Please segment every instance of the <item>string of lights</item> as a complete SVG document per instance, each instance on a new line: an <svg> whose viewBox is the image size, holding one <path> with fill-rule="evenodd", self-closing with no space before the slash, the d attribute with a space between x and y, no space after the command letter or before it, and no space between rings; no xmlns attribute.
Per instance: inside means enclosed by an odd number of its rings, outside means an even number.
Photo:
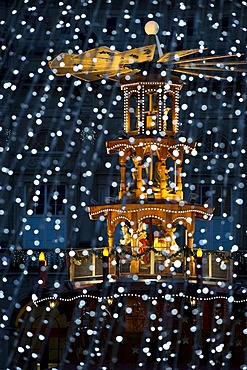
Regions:
<svg viewBox="0 0 247 370"><path fill-rule="evenodd" d="M64 302L69 302L80 299L87 298L91 298L97 300L99 303L103 301L118 299L122 297L133 297L142 299L146 301L149 300L153 300L157 301L159 299L163 299L169 301L172 297L185 298L190 300L191 299L198 301L205 301L220 300L220 299L228 301L230 303L237 303L235 304L247 302L247 298L237 299L232 295L228 297L223 295L214 295L210 297L204 297L186 294L183 292L173 294L169 294L157 296L151 296L143 295L135 293L128 293L116 294L108 296L101 297L94 295L86 294L82 294L76 295L70 298L65 298L59 297L56 294L51 296L32 300L33 303L37 308L40 303L47 302L54 300Z"/></svg>

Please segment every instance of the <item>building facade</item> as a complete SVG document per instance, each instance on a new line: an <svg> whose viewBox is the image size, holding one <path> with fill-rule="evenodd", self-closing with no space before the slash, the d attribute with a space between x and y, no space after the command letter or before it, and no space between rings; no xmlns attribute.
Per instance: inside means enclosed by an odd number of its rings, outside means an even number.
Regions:
<svg viewBox="0 0 247 370"><path fill-rule="evenodd" d="M71 76L55 76L47 64L60 53L77 53L103 45L121 51L142 47L145 42L144 26L148 19L156 19L160 28L158 35L163 51L176 52L205 46L218 55L237 54L231 59L244 62L246 32L244 23L245 3L228 1L223 4L194 2L179 3L154 1L147 5L140 2L80 1L69 4L32 2L20 4L1 4L1 124L1 233L2 283L1 294L2 330L1 345L4 361L3 369L45 369L50 367L117 368L125 363L148 368L179 368L183 366L223 366L230 368L246 365L246 262L245 241L246 229L245 184L246 76L244 72L228 73L235 65L230 63L221 80L182 73L182 79L167 97L167 106L157 113L155 106L157 92L153 85L144 113L148 130L152 128L152 116L160 115L160 131L164 131L162 117L166 115L170 133L164 135L165 146L175 146L166 158L159 149L137 153L138 148L128 147L129 137L143 143L141 127L135 120L143 121L140 110L138 83L121 91L119 83L103 78L98 81L86 82ZM154 240L157 233L161 232L159 223L145 223L146 243L136 258L126 252L117 261L117 246L127 246L123 222L136 233L140 222L148 218L162 221L162 216L154 208L168 197L173 205L161 204L167 213L170 206L178 216L177 201L189 204L187 219L192 208L197 210L192 240L188 243L184 222L178 224L167 240ZM186 137L186 149L191 152L196 144L197 156L183 155L181 170L175 169L173 152L180 142L178 133ZM141 196L144 176L153 182L153 192L144 194L144 207L151 207L152 211L143 210L132 198ZM115 226L114 233L106 224L110 225L112 215L123 204L129 204L129 209ZM177 259L177 268L161 251L173 247ZM203 271L198 271L196 265L196 250L203 249ZM199 215L206 206L205 214L215 212L210 222L205 222ZM162 156L163 168L155 180L154 173ZM153 166L145 166L144 157L150 157L151 152ZM108 253L105 271L103 247L110 247ZM138 220L128 217L139 207ZM177 93L181 103L171 101ZM144 160L142 164L134 163L138 156ZM149 134L148 146L154 145ZM40 259L40 252L44 252L44 260ZM207 319L213 311L212 321ZM236 69L243 69L240 63Z"/></svg>

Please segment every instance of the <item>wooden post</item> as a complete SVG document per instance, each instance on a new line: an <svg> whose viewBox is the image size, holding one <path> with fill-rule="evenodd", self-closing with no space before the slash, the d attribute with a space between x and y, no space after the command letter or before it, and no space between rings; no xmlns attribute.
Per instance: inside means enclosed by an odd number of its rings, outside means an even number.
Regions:
<svg viewBox="0 0 247 370"><path fill-rule="evenodd" d="M139 272L139 260L137 258L133 258L131 261L130 269L130 273L133 274L138 274Z"/></svg>
<svg viewBox="0 0 247 370"><path fill-rule="evenodd" d="M154 263L155 265L154 251L152 250L148 253L150 253L150 273L152 276L155 272Z"/></svg>
<svg viewBox="0 0 247 370"><path fill-rule="evenodd" d="M120 157L119 164L120 162L120 184L119 199L122 199L123 195L126 190L126 181L125 177L126 173L126 159Z"/></svg>
<svg viewBox="0 0 247 370"><path fill-rule="evenodd" d="M142 163L140 162L138 162L137 173L137 188L140 189L141 189L142 185L143 185L142 172Z"/></svg>
<svg viewBox="0 0 247 370"><path fill-rule="evenodd" d="M92 255L91 263L93 267L92 271L91 272L92 276L95 276L96 274L96 256L93 252Z"/></svg>
<svg viewBox="0 0 247 370"><path fill-rule="evenodd" d="M42 280L42 287L45 288L47 287L47 261L46 261L44 252L40 252L39 257L39 265L40 271L39 276L39 280Z"/></svg>
<svg viewBox="0 0 247 370"><path fill-rule="evenodd" d="M109 249L106 247L104 247L103 252L102 263L103 261L102 265L103 271L103 282L106 282L108 278L109 270Z"/></svg>
<svg viewBox="0 0 247 370"><path fill-rule="evenodd" d="M111 251L113 247L114 243L114 239L113 234L108 232L108 242L109 250Z"/></svg>
<svg viewBox="0 0 247 370"><path fill-rule="evenodd" d="M202 271L202 261L203 253L201 248L198 248L197 252L196 261L196 272L197 284L200 285L201 285L203 280Z"/></svg>

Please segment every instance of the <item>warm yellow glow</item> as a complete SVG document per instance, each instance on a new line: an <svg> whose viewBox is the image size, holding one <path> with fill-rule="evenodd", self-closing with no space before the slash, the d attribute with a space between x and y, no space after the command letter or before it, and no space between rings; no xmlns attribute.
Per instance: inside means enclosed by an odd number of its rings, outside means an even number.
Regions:
<svg viewBox="0 0 247 370"><path fill-rule="evenodd" d="M39 261L44 263L44 266L47 266L47 261L46 261L44 252L40 252L39 257Z"/></svg>
<svg viewBox="0 0 247 370"><path fill-rule="evenodd" d="M56 307L56 301L49 301L49 305L51 309L52 307L52 309Z"/></svg>
<svg viewBox="0 0 247 370"><path fill-rule="evenodd" d="M45 258L44 252L40 252L39 257L39 261L46 261Z"/></svg>
<svg viewBox="0 0 247 370"><path fill-rule="evenodd" d="M113 304L113 298L107 298L107 302L109 306Z"/></svg>
<svg viewBox="0 0 247 370"><path fill-rule="evenodd" d="M108 257L109 255L109 251L107 247L104 247L103 252L103 256Z"/></svg>
<svg viewBox="0 0 247 370"><path fill-rule="evenodd" d="M78 54L62 53L49 62L49 66L56 76L64 76L68 73L82 80L89 81L99 80L106 77L107 78L118 79L116 75L131 75L141 71L138 69L133 69L128 67L127 65L135 63L150 62L153 60L156 45L154 44L120 52L116 50L112 51L109 47L103 46L93 49L85 51L84 53Z"/></svg>
<svg viewBox="0 0 247 370"><path fill-rule="evenodd" d="M197 257L202 257L203 253L201 248L198 248L197 253Z"/></svg>
<svg viewBox="0 0 247 370"><path fill-rule="evenodd" d="M148 21L150 22L147 22L144 28L147 35L156 35L158 33L159 29L159 24L157 22L153 21Z"/></svg>
<svg viewBox="0 0 247 370"><path fill-rule="evenodd" d="M194 297L190 297L190 305L193 307L195 307L197 302L195 298Z"/></svg>

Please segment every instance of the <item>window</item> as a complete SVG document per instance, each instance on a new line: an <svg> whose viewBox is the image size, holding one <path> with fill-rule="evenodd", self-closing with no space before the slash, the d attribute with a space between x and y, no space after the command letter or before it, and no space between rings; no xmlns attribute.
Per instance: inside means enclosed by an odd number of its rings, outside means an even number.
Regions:
<svg viewBox="0 0 247 370"><path fill-rule="evenodd" d="M52 185L47 184L37 187L32 184L28 184L26 187L26 204L27 210L26 208L27 213L34 215L51 215L49 216L58 215L65 215L65 206L64 201L66 197L65 185Z"/></svg>
<svg viewBox="0 0 247 370"><path fill-rule="evenodd" d="M40 358L43 364L44 368L54 368L54 366L58 368L63 357L63 351L65 347L66 338L67 330L68 330L66 318L64 314L60 314L58 310L54 309L52 315L48 316L45 311L45 307L39 307L33 310L33 319L29 329L34 336L38 336L46 330L45 322L49 320L49 335L46 342L46 348L41 341L37 341L26 337L25 342L25 348L30 347L32 351L40 354ZM38 369L42 366L39 363L35 366L34 360L30 359L30 368ZM17 359L21 364L22 355L16 354ZM23 320L27 321L27 316L26 318L24 314ZM47 362L45 366L44 365Z"/></svg>
<svg viewBox="0 0 247 370"><path fill-rule="evenodd" d="M114 30L115 31L116 31L117 21L117 17L110 17L112 18L108 18L106 22L107 34L108 35L112 35Z"/></svg>
<svg viewBox="0 0 247 370"><path fill-rule="evenodd" d="M131 309L131 313L125 315L125 330L126 332L130 332L134 330L136 333L141 332L146 329L147 330L148 325L148 321L147 316L145 312L144 303L139 299L133 298L129 298L128 301L128 305Z"/></svg>
<svg viewBox="0 0 247 370"><path fill-rule="evenodd" d="M116 187L112 187L114 186L110 185L110 197L117 197L118 193L118 188Z"/></svg>
<svg viewBox="0 0 247 370"><path fill-rule="evenodd" d="M36 149L38 153L39 152L60 152L64 152L65 148L65 144L63 139L60 137L55 135L54 132L52 135L50 132L44 131L40 131L34 135L28 142L27 144L29 148L29 150Z"/></svg>
<svg viewBox="0 0 247 370"><path fill-rule="evenodd" d="M193 36L194 32L194 18L189 18L187 21L187 35L188 37Z"/></svg>
<svg viewBox="0 0 247 370"><path fill-rule="evenodd" d="M205 185L197 186L196 190L197 196L195 203L200 204L208 204L209 207L214 207L214 216L209 222L204 220L196 220L194 239L194 247L204 247L202 248L217 250L223 247L224 250L230 250L232 246L232 242L234 233L234 226L232 221L231 223L231 186L227 185L225 186L208 184L210 185Z"/></svg>
<svg viewBox="0 0 247 370"><path fill-rule="evenodd" d="M66 196L66 186L63 184L43 184L39 186L35 186L34 184L27 184L25 188L26 194L26 216L25 214L26 222L23 229L23 234L22 244L24 249L44 249L65 248L67 244L67 223L66 210L67 210L65 202Z"/></svg>
<svg viewBox="0 0 247 370"><path fill-rule="evenodd" d="M229 217L231 214L231 190L230 186L212 185L202 185L195 188L197 188L196 193L198 197L196 201L196 203L201 204L208 204L209 207L215 207L214 216L217 216L222 217L225 212Z"/></svg>
<svg viewBox="0 0 247 370"><path fill-rule="evenodd" d="M227 32L229 28L229 18L225 16L223 16L221 22L221 28L222 32Z"/></svg>
<svg viewBox="0 0 247 370"><path fill-rule="evenodd" d="M70 16L61 15L63 16L60 17L60 22L59 22L61 26L61 33L64 34L70 34L71 31L70 22L71 21Z"/></svg>
<svg viewBox="0 0 247 370"><path fill-rule="evenodd" d="M201 135L196 139L198 155L193 159L193 167L198 169L202 175L204 173L210 174L209 171L213 171L219 174L224 174L227 166L228 162L235 161L232 153L232 149L231 145L225 136L218 132L214 133L209 130L208 132Z"/></svg>
<svg viewBox="0 0 247 370"><path fill-rule="evenodd" d="M216 154L221 156L225 154L231 154L232 152L231 146L229 142L226 137L219 133L212 133L211 131L210 135L206 134L200 135L196 141L197 143L197 148L199 155L214 155Z"/></svg>
<svg viewBox="0 0 247 370"><path fill-rule="evenodd" d="M30 28L32 28L36 29L36 27L37 17L31 14L25 14L24 16L24 20L26 23L27 27L26 28L25 26L26 30L30 30Z"/></svg>

